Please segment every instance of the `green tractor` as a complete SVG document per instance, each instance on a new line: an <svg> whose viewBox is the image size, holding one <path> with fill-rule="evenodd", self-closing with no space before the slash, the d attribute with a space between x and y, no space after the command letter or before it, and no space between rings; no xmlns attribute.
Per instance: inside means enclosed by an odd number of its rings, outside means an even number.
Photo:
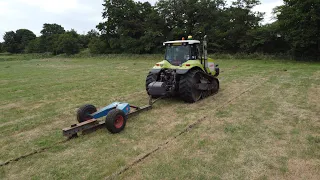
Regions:
<svg viewBox="0 0 320 180"><path fill-rule="evenodd" d="M207 57L207 41L205 36L202 44L202 48L200 50L200 41L192 39L190 35L187 40L182 39L182 40L164 42L163 45L166 47L165 60L157 63L150 71L146 79L146 89L148 94L153 98L167 96L178 96L186 102L192 103L209 96L218 92L219 88L219 81L217 78L219 71L218 65L215 64L213 59Z"/></svg>

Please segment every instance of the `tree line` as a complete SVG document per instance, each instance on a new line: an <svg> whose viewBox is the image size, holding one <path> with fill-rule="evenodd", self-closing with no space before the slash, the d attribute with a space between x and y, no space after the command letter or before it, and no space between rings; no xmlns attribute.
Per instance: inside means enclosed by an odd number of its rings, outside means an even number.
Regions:
<svg viewBox="0 0 320 180"><path fill-rule="evenodd" d="M96 26L97 30L92 30L84 35L79 35L75 30L67 31L61 26L56 24L44 24L43 28L39 37L29 30L24 29L4 33L4 43L0 44L0 51L5 50L12 53L35 53L50 52L54 54L76 54L82 49L89 48L91 53L95 54L110 53L158 53L163 51L162 41L180 39L192 34L195 39L201 40L204 35L209 36L208 49L210 53L251 53L280 54L292 55L297 58L314 57L320 59L320 0L284 0L284 5L274 8L274 14L276 21L270 24L262 25L263 13L253 11L254 7L260 4L260 0L236 0L228 7L225 0L160 0L153 6L147 2L143 3L130 0L104 0L102 16L104 21Z"/></svg>
<svg viewBox="0 0 320 180"><path fill-rule="evenodd" d="M90 30L87 34L83 35L78 34L75 30L66 31L61 25L55 24L44 24L41 32L41 36L37 37L33 32L27 29L20 29L15 32L13 31L6 32L3 37L4 41L0 46L2 50L12 53L42 53L49 52L55 55L60 54L74 54L79 53L81 49L88 48L90 42L93 38L97 38L100 34L95 30Z"/></svg>

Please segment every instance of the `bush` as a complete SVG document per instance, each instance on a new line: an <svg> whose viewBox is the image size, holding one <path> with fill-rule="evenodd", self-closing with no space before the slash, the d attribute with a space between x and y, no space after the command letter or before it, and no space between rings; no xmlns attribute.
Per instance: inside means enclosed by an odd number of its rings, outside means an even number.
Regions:
<svg viewBox="0 0 320 180"><path fill-rule="evenodd" d="M60 54L64 53L68 55L71 55L76 54L80 52L80 46L78 38L73 35L70 33L64 33L66 34L61 34L58 39L55 43L54 47L54 54Z"/></svg>
<svg viewBox="0 0 320 180"><path fill-rule="evenodd" d="M26 48L26 52L29 53L40 53L41 51L41 44L40 40L41 42L40 38L37 38L29 42L28 46Z"/></svg>
<svg viewBox="0 0 320 180"><path fill-rule="evenodd" d="M89 49L87 48L88 49L84 49L79 52L79 53L74 55L73 57L80 58L88 58L93 57L92 54L91 54Z"/></svg>
<svg viewBox="0 0 320 180"><path fill-rule="evenodd" d="M89 49L92 54L102 54L106 52L107 47L105 42L104 42L99 38L94 38L90 41L89 45Z"/></svg>

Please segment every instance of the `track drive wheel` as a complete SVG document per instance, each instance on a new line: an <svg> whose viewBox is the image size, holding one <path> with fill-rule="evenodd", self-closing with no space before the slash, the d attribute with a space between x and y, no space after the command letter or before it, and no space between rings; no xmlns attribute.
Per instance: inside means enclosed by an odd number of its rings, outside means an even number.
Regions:
<svg viewBox="0 0 320 180"><path fill-rule="evenodd" d="M106 128L107 128L109 132L114 133L118 133L122 131L125 127L127 119L127 117L123 111L118 109L113 109L107 114L105 122Z"/></svg>
<svg viewBox="0 0 320 180"><path fill-rule="evenodd" d="M148 76L147 74L146 83L146 90L149 96L148 89L149 89L148 86L149 84L157 80L157 74L156 74L149 72ZM158 96L152 96L152 98L158 98Z"/></svg>
<svg viewBox="0 0 320 180"><path fill-rule="evenodd" d="M78 109L77 114L77 119L79 123L81 123L88 120L92 119L92 115L91 117L90 114L95 113L97 110L95 106L90 104L87 104L82 106Z"/></svg>
<svg viewBox="0 0 320 180"><path fill-rule="evenodd" d="M198 70L192 70L182 76L181 77L179 83L179 94L182 99L186 102L192 103L197 101L200 100L200 99L202 95L202 91L197 89L195 85L199 83L200 83L201 76L200 75L200 71Z"/></svg>

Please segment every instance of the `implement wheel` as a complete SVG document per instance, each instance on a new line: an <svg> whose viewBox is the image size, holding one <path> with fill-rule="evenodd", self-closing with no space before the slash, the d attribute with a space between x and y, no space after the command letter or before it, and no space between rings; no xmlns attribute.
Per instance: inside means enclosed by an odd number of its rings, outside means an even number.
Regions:
<svg viewBox="0 0 320 180"><path fill-rule="evenodd" d="M79 123L85 122L86 121L92 119L92 116L89 115L92 114L96 112L97 110L95 106L90 104L87 104L82 106L78 109L77 114L77 119Z"/></svg>
<svg viewBox="0 0 320 180"><path fill-rule="evenodd" d="M118 133L122 131L125 127L127 119L127 117L123 111L118 109L113 109L107 114L105 122L106 128L107 128L109 132L114 133Z"/></svg>

